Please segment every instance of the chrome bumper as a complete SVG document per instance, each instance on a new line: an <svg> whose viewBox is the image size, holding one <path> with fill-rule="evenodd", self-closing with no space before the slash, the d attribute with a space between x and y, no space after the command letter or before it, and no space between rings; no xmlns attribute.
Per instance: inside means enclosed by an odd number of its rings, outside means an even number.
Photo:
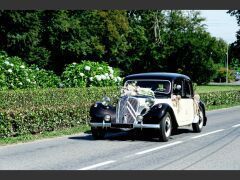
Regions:
<svg viewBox="0 0 240 180"><path fill-rule="evenodd" d="M144 128L148 128L159 129L160 127L160 125L158 124L146 124L140 123L142 124L133 124L133 128L142 128L140 129ZM111 128L111 123L101 122L103 123L90 123L90 126L95 127L110 128Z"/></svg>

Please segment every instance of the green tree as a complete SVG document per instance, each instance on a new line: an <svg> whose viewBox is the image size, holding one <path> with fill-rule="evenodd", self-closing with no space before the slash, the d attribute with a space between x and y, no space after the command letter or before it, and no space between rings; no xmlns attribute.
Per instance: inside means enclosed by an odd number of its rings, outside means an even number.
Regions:
<svg viewBox="0 0 240 180"><path fill-rule="evenodd" d="M45 48L41 38L42 34L42 29L43 29L40 18L44 12L41 11L0 11L0 40L1 38L0 45L0 49L4 50L10 54L18 56L23 57L25 61L29 64L36 64L41 67L47 66L50 55L50 52Z"/></svg>

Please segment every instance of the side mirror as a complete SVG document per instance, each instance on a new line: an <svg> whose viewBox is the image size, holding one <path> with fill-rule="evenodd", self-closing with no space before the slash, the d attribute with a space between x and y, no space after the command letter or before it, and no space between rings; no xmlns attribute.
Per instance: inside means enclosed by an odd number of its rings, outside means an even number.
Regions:
<svg viewBox="0 0 240 180"><path fill-rule="evenodd" d="M177 85L176 88L177 90L181 90L182 86L181 88L181 85Z"/></svg>

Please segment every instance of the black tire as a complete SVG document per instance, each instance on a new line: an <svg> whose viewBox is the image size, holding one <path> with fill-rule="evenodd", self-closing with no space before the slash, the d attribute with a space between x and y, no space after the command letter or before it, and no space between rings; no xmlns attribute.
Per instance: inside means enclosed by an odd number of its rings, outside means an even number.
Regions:
<svg viewBox="0 0 240 180"><path fill-rule="evenodd" d="M102 139L104 139L106 132L106 130L101 128L97 128L91 127L91 130L93 139L97 140Z"/></svg>
<svg viewBox="0 0 240 180"><path fill-rule="evenodd" d="M199 106L199 113L198 111L199 118L199 122L197 123L192 123L192 127L194 132L199 133L202 131L203 126L204 122L204 118L203 111L201 106Z"/></svg>
<svg viewBox="0 0 240 180"><path fill-rule="evenodd" d="M171 115L167 112L163 118L160 122L159 136L159 140L165 142L167 142L169 139L171 135L172 131L172 120Z"/></svg>

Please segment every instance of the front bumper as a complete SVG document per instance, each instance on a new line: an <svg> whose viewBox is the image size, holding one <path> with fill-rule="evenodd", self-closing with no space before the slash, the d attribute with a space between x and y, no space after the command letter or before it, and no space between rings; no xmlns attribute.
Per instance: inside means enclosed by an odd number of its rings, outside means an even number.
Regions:
<svg viewBox="0 0 240 180"><path fill-rule="evenodd" d="M131 127L129 129L139 128L141 129L145 128L158 129L160 128L160 125L158 124L145 124L142 123L138 124L131 124ZM119 126L120 125L122 124L119 124L118 127L114 126L113 124L108 122L108 123L103 121L102 123L92 122L90 124L91 127L95 127L110 128L121 128L121 126ZM124 128L123 126L122 128ZM123 125L124 127L124 124Z"/></svg>

